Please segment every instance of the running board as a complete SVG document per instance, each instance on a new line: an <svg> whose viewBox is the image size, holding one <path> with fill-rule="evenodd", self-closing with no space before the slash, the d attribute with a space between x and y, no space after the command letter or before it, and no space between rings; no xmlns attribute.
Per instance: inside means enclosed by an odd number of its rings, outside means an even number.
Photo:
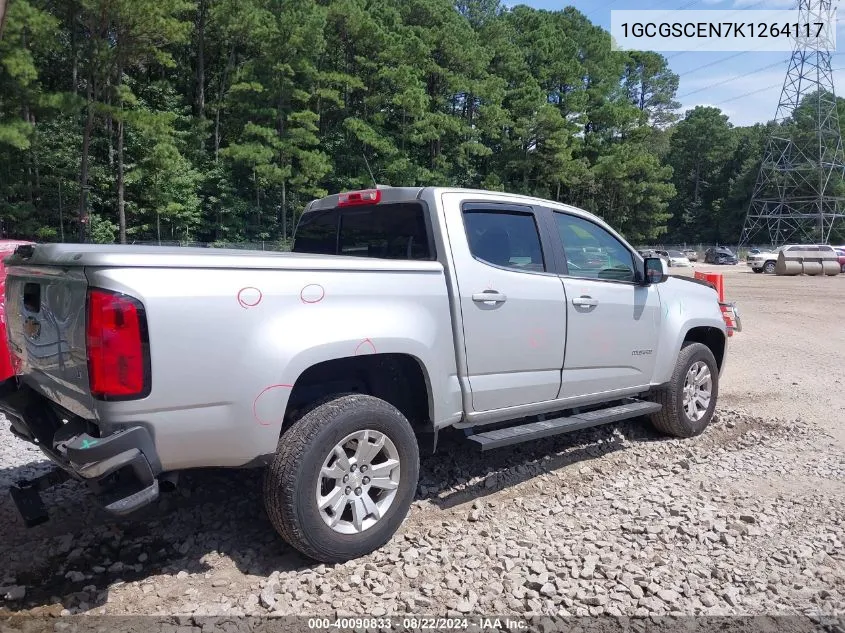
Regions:
<svg viewBox="0 0 845 633"><path fill-rule="evenodd" d="M643 401L635 401L629 403L572 415L472 434L467 438L481 445L479 450L484 451L592 427L658 412L663 407L658 403Z"/></svg>

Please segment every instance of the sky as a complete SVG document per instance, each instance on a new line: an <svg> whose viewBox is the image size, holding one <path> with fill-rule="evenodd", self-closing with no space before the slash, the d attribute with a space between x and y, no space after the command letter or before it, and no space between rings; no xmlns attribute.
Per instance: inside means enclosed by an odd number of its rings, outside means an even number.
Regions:
<svg viewBox="0 0 845 633"><path fill-rule="evenodd" d="M743 126L774 119L790 56L789 52L678 52L661 52L667 59L671 70L679 75L679 86L676 99L682 104L681 113L698 105L714 106L721 109L735 126ZM671 12L682 8L691 10L714 9L727 10L752 9L790 9L798 6L794 0L688 0L512 0L502 3L508 6L525 4L538 9L560 10L569 5L574 6L596 24L610 31L611 10L651 9ZM831 63L834 70L834 89L837 95L845 96L845 20L838 16L837 47ZM734 20L741 21L743 14L737 14Z"/></svg>

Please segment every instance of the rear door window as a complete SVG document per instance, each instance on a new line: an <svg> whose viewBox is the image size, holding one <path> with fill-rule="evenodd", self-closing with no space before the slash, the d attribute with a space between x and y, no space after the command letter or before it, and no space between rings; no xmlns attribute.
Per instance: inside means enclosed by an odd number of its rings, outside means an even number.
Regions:
<svg viewBox="0 0 845 633"><path fill-rule="evenodd" d="M532 213L526 212L474 209L463 211L464 224L471 253L475 258L497 266L523 271L542 272L546 270L538 228Z"/></svg>

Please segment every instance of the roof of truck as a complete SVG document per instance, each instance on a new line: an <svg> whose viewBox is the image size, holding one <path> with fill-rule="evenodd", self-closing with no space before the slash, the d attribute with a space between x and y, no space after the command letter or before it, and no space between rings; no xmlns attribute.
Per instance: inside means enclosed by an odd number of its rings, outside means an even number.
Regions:
<svg viewBox="0 0 845 633"><path fill-rule="evenodd" d="M365 201L366 196L378 191L378 203L391 203L406 202L423 197L427 192L433 195L445 193L457 193L468 196L491 197L510 200L517 204L521 202L526 204L537 205L574 214L594 222L612 234L627 243L626 238L601 217L584 209L561 202L511 192L446 186L435 186L397 187L378 185L374 188L355 190L330 195L314 200L307 205L303 213L333 209L345 205L341 203L342 197L347 196L345 202L351 209L360 204L373 204L374 200ZM358 202L349 200L349 196L358 194Z"/></svg>
<svg viewBox="0 0 845 633"><path fill-rule="evenodd" d="M557 208L572 211L592 217L599 217L594 214L581 208L561 202L512 192L448 186L430 186L396 187L384 185L379 185L374 188L354 190L333 194L314 200L306 206L304 212L330 209L338 206L342 196L352 193L359 193L377 190L381 192L381 202L401 202L420 198L426 190L442 193L453 193L484 195L488 196L493 195L521 200L533 204L540 204L553 208Z"/></svg>

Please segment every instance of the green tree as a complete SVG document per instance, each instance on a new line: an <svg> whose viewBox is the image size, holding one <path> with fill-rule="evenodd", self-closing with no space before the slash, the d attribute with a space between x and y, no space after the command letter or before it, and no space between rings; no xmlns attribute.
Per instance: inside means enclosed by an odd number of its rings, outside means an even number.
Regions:
<svg viewBox="0 0 845 633"><path fill-rule="evenodd" d="M677 81L662 55L611 51L609 34L571 6L555 12L505 5L497 0L89 0L13 0L0 51L0 211L10 232L43 240L62 239L73 231L72 217L91 215L78 234L100 241L266 241L285 244L307 201L330 192L373 185L457 185L528 193L576 204L601 214L635 239L653 239L664 231L671 211L674 225L694 232L737 206L750 155L729 151L713 158L698 180L707 186L691 196L689 176L696 156L693 144L673 140L690 134L671 122Z"/></svg>
<svg viewBox="0 0 845 633"><path fill-rule="evenodd" d="M669 202L675 193L675 188L671 182L672 168L659 163L656 157L643 149L630 144L617 144L610 153L601 157L593 168L594 178L597 185L597 194L591 204L592 210L612 225L620 228L629 240L635 243L657 239L666 232L666 224L671 216L668 210Z"/></svg>
<svg viewBox="0 0 845 633"><path fill-rule="evenodd" d="M44 119L48 120L60 98L46 89L42 81L41 69L54 47L59 20L26 0L17 0L9 5L4 38L0 42L0 170L0 216L20 235L42 235L52 237L50 233L39 233L44 223L44 180L47 174L44 163L50 161L37 125Z"/></svg>
<svg viewBox="0 0 845 633"><path fill-rule="evenodd" d="M652 52L638 51L631 51L625 69L624 85L629 99L637 108L645 114L649 123L659 127L663 127L676 121L678 117L676 111L681 105L674 98L677 91L679 80L678 75L670 71L666 60L663 56Z"/></svg>
<svg viewBox="0 0 845 633"><path fill-rule="evenodd" d="M698 106L686 113L673 131L669 161L674 171L674 184L678 193L672 204L673 217L670 223L670 232L673 239L686 242L691 235L704 236L712 227L713 215L722 204L721 200L726 194L726 182L723 176L723 168L726 158L732 155L735 145L735 137L727 117L718 108Z"/></svg>

